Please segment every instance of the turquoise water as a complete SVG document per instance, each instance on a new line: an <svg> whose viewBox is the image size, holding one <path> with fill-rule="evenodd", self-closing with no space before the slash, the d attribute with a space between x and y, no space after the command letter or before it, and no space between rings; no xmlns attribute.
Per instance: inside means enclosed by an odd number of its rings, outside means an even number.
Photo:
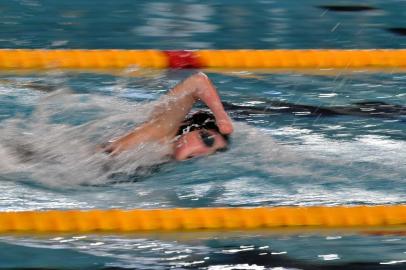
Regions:
<svg viewBox="0 0 406 270"><path fill-rule="evenodd" d="M293 0L281 1L232 1L207 1L203 4L196 1L187 0L179 1L134 1L126 0L114 1L100 0L97 5L90 1L73 0L69 1L35 0L14 0L0 3L2 31L0 47L5 48L156 48L164 49L241 48L399 48L405 48L404 38L386 30L392 28L404 28L405 2L401 0L370 0L360 3L348 1L334 1L330 3L320 0L309 0L304 3ZM332 12L317 6L328 5L368 5L377 9L363 12Z"/></svg>
<svg viewBox="0 0 406 270"><path fill-rule="evenodd" d="M239 206L405 204L406 155L405 116L379 117L349 115L314 117L296 113L239 116L230 151L186 162L165 164L156 172L147 172L137 179L131 174L140 166L162 162L160 148L153 145L153 151L126 154L112 162L94 149L99 144L143 121L158 98L170 88L195 71L128 70L115 75L56 71L34 74L0 74L0 195L1 211L56 209L196 207ZM299 48L321 47L344 48L404 47L404 37L388 32L387 28L402 27L399 18L404 15L403 1L367 1L377 10L343 13L323 10L317 7L322 1L294 2L259 1L249 5L238 1L231 5L226 2L209 2L202 4L191 1L176 3L131 1L101 2L97 6L92 2L15 1L1 4L1 47L26 48ZM406 258L406 238L396 235L376 236L338 232L282 234L271 234L267 231L216 233L101 235L0 235L0 268L101 269L105 268L152 269L276 269L397 269L403 269ZM294 73L274 74L250 71L208 72L224 100L245 106L260 105L272 100L325 107L348 106L357 102L376 101L400 105L406 105L406 76L402 73L337 72L327 76ZM112 183L111 172L128 174L118 183Z"/></svg>

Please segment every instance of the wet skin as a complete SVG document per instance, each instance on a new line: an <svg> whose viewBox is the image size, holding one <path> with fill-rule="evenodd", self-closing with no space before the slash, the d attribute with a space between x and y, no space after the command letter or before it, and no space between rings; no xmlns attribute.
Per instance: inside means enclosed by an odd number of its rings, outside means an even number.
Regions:
<svg viewBox="0 0 406 270"><path fill-rule="evenodd" d="M182 135L178 138L174 144L174 158L179 161L202 156L206 156L214 153L219 150L226 148L228 144L221 134L213 130L196 130Z"/></svg>

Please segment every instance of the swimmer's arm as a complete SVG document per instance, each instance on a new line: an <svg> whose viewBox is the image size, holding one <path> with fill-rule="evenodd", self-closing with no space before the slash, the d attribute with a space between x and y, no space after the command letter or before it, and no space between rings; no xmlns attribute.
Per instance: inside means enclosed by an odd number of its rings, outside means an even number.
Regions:
<svg viewBox="0 0 406 270"><path fill-rule="evenodd" d="M150 142L159 142L163 143L171 141L175 137L179 127L183 121L185 117L190 111L196 101L201 100L211 109L216 118L220 131L224 134L229 134L233 132L232 122L225 111L215 88L207 76L203 73L198 73L189 77L177 85L167 93L167 101L162 104L155 107L151 119L124 136L110 143L105 149L105 151L115 154L132 148L140 144Z"/></svg>

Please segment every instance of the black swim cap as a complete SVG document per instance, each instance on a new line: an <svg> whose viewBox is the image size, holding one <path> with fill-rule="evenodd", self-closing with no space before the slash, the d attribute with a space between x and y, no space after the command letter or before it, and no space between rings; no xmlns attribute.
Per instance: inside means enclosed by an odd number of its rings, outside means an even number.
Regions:
<svg viewBox="0 0 406 270"><path fill-rule="evenodd" d="M213 130L221 134L227 143L229 142L229 135L223 134L222 135L216 123L215 118L213 114L207 111L202 111L202 110L188 115L182 123L178 130L177 136L178 135L180 135L196 130L204 129L209 130Z"/></svg>

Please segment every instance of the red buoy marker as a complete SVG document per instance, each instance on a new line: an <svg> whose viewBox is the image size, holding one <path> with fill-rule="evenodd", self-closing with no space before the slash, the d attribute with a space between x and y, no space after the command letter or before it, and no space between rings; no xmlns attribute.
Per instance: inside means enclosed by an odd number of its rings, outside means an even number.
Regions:
<svg viewBox="0 0 406 270"><path fill-rule="evenodd" d="M176 68L180 69L185 68L200 68L202 67L197 56L194 52L195 51L179 50L167 50L169 51L164 51L168 57L169 67L172 68Z"/></svg>

